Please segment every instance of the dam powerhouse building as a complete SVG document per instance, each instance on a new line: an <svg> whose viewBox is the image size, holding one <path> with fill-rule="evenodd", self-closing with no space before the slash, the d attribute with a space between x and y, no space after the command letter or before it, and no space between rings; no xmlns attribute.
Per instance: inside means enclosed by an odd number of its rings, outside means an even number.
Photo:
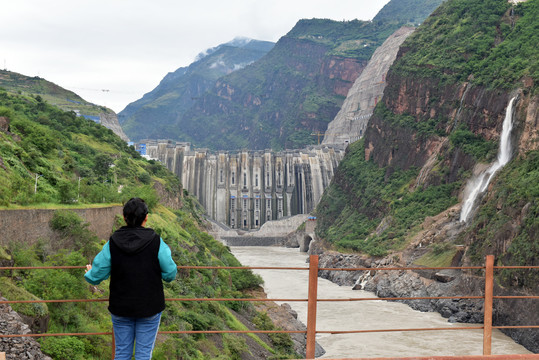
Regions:
<svg viewBox="0 0 539 360"><path fill-rule="evenodd" d="M206 149L191 149L190 143L178 143L168 140L143 140L134 147L149 159L157 159L180 178L184 188L197 199L206 210L208 216L214 220L235 229L257 229L267 221L280 219L284 217L311 212L319 201L325 188L329 185L338 164L344 155L344 147L314 146L305 149L274 152L270 150L256 151L223 151L211 152Z"/></svg>

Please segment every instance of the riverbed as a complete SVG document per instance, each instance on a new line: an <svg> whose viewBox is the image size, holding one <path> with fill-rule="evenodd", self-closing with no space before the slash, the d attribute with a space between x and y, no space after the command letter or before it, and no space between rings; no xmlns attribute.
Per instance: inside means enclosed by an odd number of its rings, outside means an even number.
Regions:
<svg viewBox="0 0 539 360"><path fill-rule="evenodd" d="M482 330L478 329L465 330L426 331L418 332L394 332L351 334L317 334L317 342L327 351L321 358L372 357L449 355L482 355ZM414 310L404 304L379 300L371 301L339 302L319 302L317 309L317 331L342 330L424 328L457 327L469 327L473 324L450 323L438 313L425 313ZM277 247L231 247L232 252L244 266L308 267L306 260L308 255L301 253L296 249ZM291 299L296 298L308 298L308 270L253 270L264 279L264 288L269 298ZM375 297L373 293L337 285L325 279L318 278L318 298L342 298L340 299ZM494 330L492 340L492 354L526 354L530 352L499 331ZM298 313L298 319L306 325L307 311L307 302L289 302L290 306Z"/></svg>

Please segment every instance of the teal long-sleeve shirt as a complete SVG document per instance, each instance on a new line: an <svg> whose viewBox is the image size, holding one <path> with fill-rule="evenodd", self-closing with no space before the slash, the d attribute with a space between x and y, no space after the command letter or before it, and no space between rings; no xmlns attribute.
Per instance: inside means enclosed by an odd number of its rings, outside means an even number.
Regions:
<svg viewBox="0 0 539 360"><path fill-rule="evenodd" d="M86 281L93 285L97 285L110 277L111 271L111 256L109 242L107 242L93 260L92 267L84 276ZM158 253L158 258L161 270L162 279L167 282L174 280L177 272L177 266L171 256L171 251L167 244L160 238L160 245Z"/></svg>

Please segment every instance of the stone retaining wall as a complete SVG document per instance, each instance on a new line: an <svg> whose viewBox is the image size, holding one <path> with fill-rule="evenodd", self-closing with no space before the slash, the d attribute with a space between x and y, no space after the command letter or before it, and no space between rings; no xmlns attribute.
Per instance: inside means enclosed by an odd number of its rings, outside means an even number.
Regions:
<svg viewBox="0 0 539 360"><path fill-rule="evenodd" d="M7 246L11 241L28 243L30 245L35 243L41 238L48 238L52 237L53 233L49 226L49 222L56 210L50 209L26 209L22 210L0 210L0 246ZM103 239L108 239L111 233L116 213L122 215L122 206L109 206L111 207L80 209L69 209L76 213L89 223L89 230L93 232L99 237Z"/></svg>

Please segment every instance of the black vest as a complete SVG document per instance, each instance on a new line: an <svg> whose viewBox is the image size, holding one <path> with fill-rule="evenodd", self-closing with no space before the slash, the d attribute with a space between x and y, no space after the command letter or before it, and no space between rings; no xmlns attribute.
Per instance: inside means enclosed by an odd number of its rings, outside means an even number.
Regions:
<svg viewBox="0 0 539 360"><path fill-rule="evenodd" d="M135 252L126 252L114 242L115 232L109 242L111 257L111 266L109 311L116 316L129 317L148 317L156 314L164 310L165 306L164 294L158 255L160 244L160 237L153 231L153 236L144 246ZM130 230L124 227L123 230L129 234Z"/></svg>

